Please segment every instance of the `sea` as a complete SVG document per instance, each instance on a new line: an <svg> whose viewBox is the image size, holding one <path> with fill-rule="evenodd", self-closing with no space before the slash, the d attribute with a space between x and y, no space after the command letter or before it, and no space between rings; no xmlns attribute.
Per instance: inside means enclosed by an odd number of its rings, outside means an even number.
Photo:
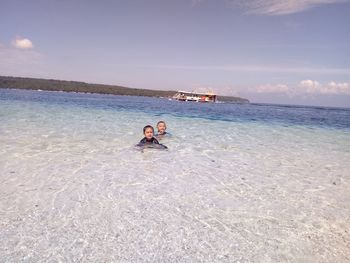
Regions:
<svg viewBox="0 0 350 263"><path fill-rule="evenodd" d="M179 102L165 98L156 98L57 92L0 89L0 262L350 262L350 109L339 108L252 104ZM134 146L143 138L142 128L149 124L155 126L159 120L165 121L170 135L160 140L169 150L141 149Z"/></svg>

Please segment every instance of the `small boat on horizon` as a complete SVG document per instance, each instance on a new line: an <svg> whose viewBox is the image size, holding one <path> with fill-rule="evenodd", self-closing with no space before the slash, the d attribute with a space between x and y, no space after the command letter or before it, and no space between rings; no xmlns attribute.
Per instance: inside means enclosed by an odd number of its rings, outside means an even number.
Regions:
<svg viewBox="0 0 350 263"><path fill-rule="evenodd" d="M211 92L204 93L192 92L182 91L178 91L172 98L179 101L183 101L202 102L216 102L217 100L217 95Z"/></svg>

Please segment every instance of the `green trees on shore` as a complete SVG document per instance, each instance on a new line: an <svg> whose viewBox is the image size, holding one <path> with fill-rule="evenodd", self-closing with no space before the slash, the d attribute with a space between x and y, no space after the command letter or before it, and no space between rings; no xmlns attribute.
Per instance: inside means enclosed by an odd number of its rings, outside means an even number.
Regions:
<svg viewBox="0 0 350 263"><path fill-rule="evenodd" d="M177 92L169 90L168 91L158 90L138 89L112 85L92 84L82 82L47 79L28 78L14 77L4 76L0 76L0 88L17 89L37 90L56 91L75 92L90 93L109 94L120 95L139 96L156 97L171 97ZM249 101L245 99L237 97L225 96L218 96L218 101L227 101L241 103L248 103Z"/></svg>

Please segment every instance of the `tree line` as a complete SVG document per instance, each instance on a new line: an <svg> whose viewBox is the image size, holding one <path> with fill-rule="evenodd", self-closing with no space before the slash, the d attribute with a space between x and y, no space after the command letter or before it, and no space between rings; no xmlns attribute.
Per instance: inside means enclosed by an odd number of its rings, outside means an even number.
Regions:
<svg viewBox="0 0 350 263"><path fill-rule="evenodd" d="M0 88L7 89L18 89L35 90L58 91L71 92L94 93L105 94L124 95L135 96L158 97L172 97L177 91L166 90L159 90L139 89L113 85L94 84L84 83L86 82L71 81L48 79L28 78L5 76L0 76ZM249 101L243 98L230 96L218 96L218 100L221 101L243 103L248 103Z"/></svg>

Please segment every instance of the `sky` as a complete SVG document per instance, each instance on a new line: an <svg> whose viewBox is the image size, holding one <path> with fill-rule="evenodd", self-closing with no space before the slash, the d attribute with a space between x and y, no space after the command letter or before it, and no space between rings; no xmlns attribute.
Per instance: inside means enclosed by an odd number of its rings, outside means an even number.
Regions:
<svg viewBox="0 0 350 263"><path fill-rule="evenodd" d="M252 102L284 104L350 107L350 0L134 0L102 0L98 1L84 0L0 0L0 75L68 80L125 86L132 88L205 92L210 91L218 94L244 97Z"/></svg>

